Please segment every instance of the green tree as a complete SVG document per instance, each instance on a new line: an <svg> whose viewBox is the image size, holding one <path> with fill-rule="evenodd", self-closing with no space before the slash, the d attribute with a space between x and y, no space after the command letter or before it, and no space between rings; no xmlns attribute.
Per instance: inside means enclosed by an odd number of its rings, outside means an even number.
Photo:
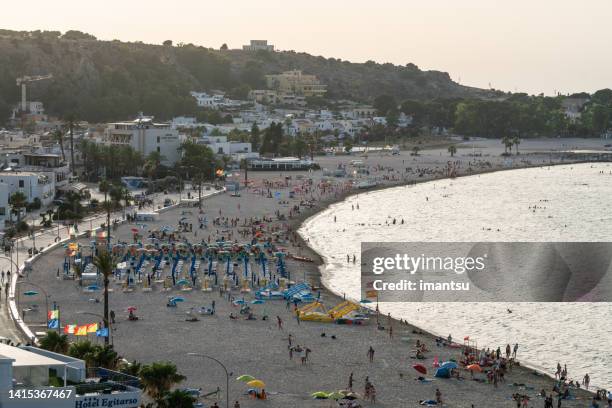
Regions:
<svg viewBox="0 0 612 408"><path fill-rule="evenodd" d="M420 148L418 146L414 146L412 149L412 155L414 156L418 156L419 154Z"/></svg>
<svg viewBox="0 0 612 408"><path fill-rule="evenodd" d="M109 250L100 246L97 249L98 254L94 257L93 264L96 266L103 277L104 291L104 307L103 311L104 323L104 328L109 328L109 293L108 289L109 285L109 279L113 272L116 263L109 251ZM109 336L105 336L105 344L109 345Z"/></svg>
<svg viewBox="0 0 612 408"><path fill-rule="evenodd" d="M67 352L69 347L69 343L66 335L59 333L55 331L47 331L45 335L40 339L40 348L57 353L63 354Z"/></svg>
<svg viewBox="0 0 612 408"><path fill-rule="evenodd" d="M184 390L174 390L169 392L164 395L162 400L159 405L160 408L193 408L196 401L196 398Z"/></svg>
<svg viewBox="0 0 612 408"><path fill-rule="evenodd" d="M201 174L203 179L211 180L214 179L214 172L217 165L217 160L211 149L207 146L195 143L191 141L187 141L181 145L180 149L182 153L182 157L177 166L185 175L187 170L197 174Z"/></svg>
<svg viewBox="0 0 612 408"><path fill-rule="evenodd" d="M151 364L143 366L140 371L140 377L145 391L152 399L158 403L161 402L167 392L175 385L183 381L185 377L177 372L177 366L169 362L155 362Z"/></svg>
<svg viewBox="0 0 612 408"><path fill-rule="evenodd" d="M9 203L11 206L13 214L17 216L17 225L21 224L21 215L22 211L27 205L27 199L24 193L20 191L18 191L10 195L9 199Z"/></svg>
<svg viewBox="0 0 612 408"><path fill-rule="evenodd" d="M54 140L56 140L60 146L62 161L65 161L64 137L64 135L61 129L57 129L53 131L53 136Z"/></svg>
<svg viewBox="0 0 612 408"><path fill-rule="evenodd" d="M449 151L451 158L452 156L453 158L457 151L457 149L456 145L450 145L448 148L448 153Z"/></svg>
<svg viewBox="0 0 612 408"><path fill-rule="evenodd" d="M394 97L388 94L384 94L379 96L374 100L373 105L378 112L379 116L385 116L391 111L397 110L397 103Z"/></svg>
<svg viewBox="0 0 612 408"><path fill-rule="evenodd" d="M250 142L252 146L252 151L256 152L259 150L260 144L260 131L258 125L257 127L257 123L253 123L250 134Z"/></svg>

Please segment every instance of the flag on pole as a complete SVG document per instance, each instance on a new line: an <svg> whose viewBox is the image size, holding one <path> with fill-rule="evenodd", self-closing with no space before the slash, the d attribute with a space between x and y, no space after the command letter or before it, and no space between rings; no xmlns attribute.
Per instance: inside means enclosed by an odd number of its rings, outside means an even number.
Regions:
<svg viewBox="0 0 612 408"><path fill-rule="evenodd" d="M96 336L99 337L108 337L109 335L109 329L107 328L101 328L96 331Z"/></svg>
<svg viewBox="0 0 612 408"><path fill-rule="evenodd" d="M57 329L59 326L59 321L57 319L53 319L48 321L48 329Z"/></svg>
<svg viewBox="0 0 612 408"><path fill-rule="evenodd" d="M84 326L77 326L74 334L78 336L86 336L87 334L87 325L82 325Z"/></svg>
<svg viewBox="0 0 612 408"><path fill-rule="evenodd" d="M92 323L94 324L88 324L87 327L87 333L96 333L98 329L98 324L96 323Z"/></svg>
<svg viewBox="0 0 612 408"><path fill-rule="evenodd" d="M76 325L68 325L64 326L64 330L63 328L65 334L75 334L75 331L77 327Z"/></svg>
<svg viewBox="0 0 612 408"><path fill-rule="evenodd" d="M48 320L60 319L59 318L59 310L52 310L48 312Z"/></svg>

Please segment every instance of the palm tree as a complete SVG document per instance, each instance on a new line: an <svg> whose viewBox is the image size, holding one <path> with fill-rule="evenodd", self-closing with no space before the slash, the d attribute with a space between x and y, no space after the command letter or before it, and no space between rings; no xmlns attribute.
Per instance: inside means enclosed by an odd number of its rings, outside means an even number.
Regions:
<svg viewBox="0 0 612 408"><path fill-rule="evenodd" d="M139 377L142 366L141 362L136 361L130 362L132 363L125 361L127 362L122 363L119 368L119 371L128 375Z"/></svg>
<svg viewBox="0 0 612 408"><path fill-rule="evenodd" d="M69 135L70 147L71 158L70 169L73 175L75 175L75 170L74 147L74 131L77 126L76 119L76 115L72 113L66 116L65 121L65 126L68 130Z"/></svg>
<svg viewBox="0 0 612 408"><path fill-rule="evenodd" d="M18 191L10 195L9 202L11 205L13 214L17 216L17 225L21 224L21 210L27 206L27 198L23 192Z"/></svg>
<svg viewBox="0 0 612 408"><path fill-rule="evenodd" d="M518 136L516 136L512 138L512 142L516 148L516 155L519 155L519 152L518 147L521 142L520 137Z"/></svg>
<svg viewBox="0 0 612 408"><path fill-rule="evenodd" d="M456 152L457 152L457 147L454 145L450 145L448 148L448 152L449 152L451 157L453 157Z"/></svg>
<svg viewBox="0 0 612 408"><path fill-rule="evenodd" d="M513 144L513 140L509 136L505 136L501 139L501 143L504 144L505 149L505 153L503 154L507 155L509 153L509 149L511 152L511 148Z"/></svg>
<svg viewBox="0 0 612 408"><path fill-rule="evenodd" d="M110 248L110 214L112 209L112 205L108 198L108 194L112 186L106 179L101 180L99 184L99 191L104 193L104 201L102 204L102 208L106 211L107 215L106 230L107 228L107 243Z"/></svg>
<svg viewBox="0 0 612 408"><path fill-rule="evenodd" d="M60 146L61 151L62 161L65 161L65 157L64 140L64 135L62 130L60 129L56 129L53 133L53 138L57 141Z"/></svg>
<svg viewBox="0 0 612 408"><path fill-rule="evenodd" d="M54 352L63 354L67 352L69 347L69 343L66 335L59 333L55 331L48 331L40 340L40 347L43 349Z"/></svg>
<svg viewBox="0 0 612 408"><path fill-rule="evenodd" d="M186 391L184 390L175 390L165 394L162 401L161 400L158 406L161 408L193 408L196 401L196 398Z"/></svg>
<svg viewBox="0 0 612 408"><path fill-rule="evenodd" d="M150 365L146 365L140 369L140 378L146 392L152 398L157 402L161 402L164 396L174 385L179 383L185 379L185 377L177 373L176 365L169 362L155 362Z"/></svg>
<svg viewBox="0 0 612 408"><path fill-rule="evenodd" d="M109 294L108 290L109 282L109 278L113 272L115 261L107 248L99 247L98 250L98 255L94 258L93 263L98 269L103 276L104 290L104 311L103 315L104 319L104 327L109 328ZM105 344L109 345L109 336L105 336Z"/></svg>

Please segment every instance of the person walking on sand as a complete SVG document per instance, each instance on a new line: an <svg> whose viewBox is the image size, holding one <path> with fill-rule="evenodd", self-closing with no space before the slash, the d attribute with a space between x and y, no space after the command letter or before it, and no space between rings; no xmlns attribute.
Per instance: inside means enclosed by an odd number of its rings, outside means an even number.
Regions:
<svg viewBox="0 0 612 408"><path fill-rule="evenodd" d="M588 373L584 376L582 383L587 391L588 390L589 390L590 377Z"/></svg>
<svg viewBox="0 0 612 408"><path fill-rule="evenodd" d="M375 351L372 346L370 346L367 354L368 356L369 362L373 362L374 358L374 355Z"/></svg>
<svg viewBox="0 0 612 408"><path fill-rule="evenodd" d="M518 343L515 343L513 350L513 358L517 359L516 358L517 356L517 352L519 347Z"/></svg>
<svg viewBox="0 0 612 408"><path fill-rule="evenodd" d="M435 399L437 403L438 404L442 404L442 394L438 387L437 389L436 387L435 395Z"/></svg>
<svg viewBox="0 0 612 408"><path fill-rule="evenodd" d="M352 391L353 389L353 383L354 379L353 375L354 375L352 371L349 376L348 385L348 390Z"/></svg>
<svg viewBox="0 0 612 408"><path fill-rule="evenodd" d="M509 342L506 346L506 350L505 351L506 355L506 359L509 359L511 354L511 348Z"/></svg>
<svg viewBox="0 0 612 408"><path fill-rule="evenodd" d="M282 330L283 329L282 324L282 319L279 317L281 316L277 316L277 322L278 330Z"/></svg>
<svg viewBox="0 0 612 408"><path fill-rule="evenodd" d="M555 378L560 378L561 374L561 369L562 369L560 364L558 361L557 368L557 369L555 373Z"/></svg>

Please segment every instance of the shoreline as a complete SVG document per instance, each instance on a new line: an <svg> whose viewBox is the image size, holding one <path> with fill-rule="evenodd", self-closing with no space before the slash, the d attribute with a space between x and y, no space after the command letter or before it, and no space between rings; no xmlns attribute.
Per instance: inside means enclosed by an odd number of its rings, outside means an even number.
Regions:
<svg viewBox="0 0 612 408"><path fill-rule="evenodd" d="M271 408L287 406L320 407L320 403L308 396L315 390L341 389L348 374L353 371L358 379L370 376L381 390L381 406L393 407L432 396L437 387L463 405L448 406L485 406L492 397L501 407L510 393L519 392L535 396L533 389L552 389L552 378L528 367L515 367L509 375L510 383L531 385L526 387L493 389L493 385L462 381L435 379L433 384L421 384L412 378L415 374L409 354L413 342L419 340L431 347L432 355L422 362L430 366L434 355L444 361L461 358L458 349L435 346L435 335L412 324L399 324L397 319L388 320L395 335L392 339L386 331L377 330L375 322L362 327L311 322L298 324L282 302L269 302L263 307L265 314L282 316L285 328L277 329L274 320L254 322L227 319L228 314L237 312L235 305L218 297L216 292L177 292L186 298L186 305L201 305L217 298L218 316L199 323L184 323L184 309L167 309L164 299L166 292L155 287L152 295L138 289L126 295L119 291L121 280L113 280L112 309L122 311L130 305L138 306L141 318L138 323L129 323L120 317L114 327L114 343L120 354L131 361L135 360L146 363L160 359L173 361L186 377L184 386L208 388L217 383L217 370L202 370L202 365L185 355L187 351L205 351L241 373L251 374L266 381L269 386ZM286 257L293 280L305 279L320 288L322 302L329 308L343 298L323 284L322 266L325 260L296 231L310 218L353 195L406 185L445 179L432 172L420 179L415 174L384 182L375 188L366 190L344 190L344 179L335 179L334 188L312 200L313 207L303 206L289 217L271 222L269 232L282 230L296 238L280 244L290 254L309 256L314 262L302 262ZM30 275L33 282L44 284L62 307L64 322L84 323L78 311L99 312L99 304L92 302L97 295L86 293L74 283L56 279L54 271L63 260L63 250L57 249L36 261ZM291 207L301 201L298 197L290 202L281 202L258 192L257 187L237 197L223 194L203 200L205 213L212 220L222 208L224 217L257 218L287 215ZM283 358L288 333L293 335L296 342L313 348L312 362L303 367ZM285 186L285 177L300 179L297 173L285 172L281 174L260 173L250 178L256 182L263 180L283 185L272 187L286 194L295 184ZM173 225L183 212L192 212L187 207L161 213L155 226ZM485 168L460 177L528 167L522 162L520 167L502 168L500 160L490 158L493 168ZM425 170L440 169L441 157L430 155L416 165ZM402 157L375 157L369 163L402 165ZM130 223L117 229L117 238L125 241L131 238ZM375 364L364 363L365 353L369 346L376 348L377 359ZM186 238L204 239L207 234L215 236L214 229L223 227L212 226ZM232 385L232 393L249 407L248 399L238 393L239 385ZM572 389L572 393L584 402L593 395ZM576 164L571 162L535 164L529 167ZM321 174L301 173L304 178L320 180ZM185 329L189 327L187 336L175 336ZM195 209L190 218L196 226ZM338 158L326 159L334 164ZM373 175L388 174L383 170ZM22 298L20 304L27 303L27 299Z"/></svg>
<svg viewBox="0 0 612 408"><path fill-rule="evenodd" d="M342 194L341 197L325 200L317 211L309 214L301 214L297 217L292 219L291 226L297 234L300 245L308 249L314 256L312 258L318 272L318 279L322 287L339 300L343 300L343 294L335 291L325 285L322 271L326 266L325 258L310 246L299 231L305 223L329 209L334 205L344 202L349 198L356 195L411 185L421 184L443 180L454 179L446 176L424 180L416 181L391 183L386 185L380 185L370 189L357 191L351 190ZM476 171L470 174L460 175L453 178L462 178L499 172L556 166L596 163L591 161L574 161L570 162L557 162L548 164L532 165L528 165L517 167L493 169L486 169L482 171ZM520 366L527 370L530 370L538 375L543 375L552 380L556 378L544 370L544 368L533 365L528 362L521 362ZM431 332L415 325L407 320L403 321L407 321L409 326L424 334L434 340L439 337L444 338L444 335ZM396 317L392 316L392 320L399 325L401 321ZM594 395L594 392L583 390ZM484 349L481 345L479 348Z"/></svg>

